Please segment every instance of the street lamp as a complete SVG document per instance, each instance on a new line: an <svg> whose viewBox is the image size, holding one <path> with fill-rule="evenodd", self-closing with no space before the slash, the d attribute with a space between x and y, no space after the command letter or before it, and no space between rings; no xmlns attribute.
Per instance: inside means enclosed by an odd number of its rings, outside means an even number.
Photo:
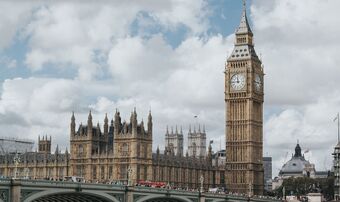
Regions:
<svg viewBox="0 0 340 202"><path fill-rule="evenodd" d="M132 169L129 165L127 172L128 176L128 186L131 186L131 179Z"/></svg>
<svg viewBox="0 0 340 202"><path fill-rule="evenodd" d="M13 160L14 160L15 168L14 179L17 179L17 175L18 171L17 169L18 165L21 161L20 156L19 158L18 153L16 153Z"/></svg>
<svg viewBox="0 0 340 202"><path fill-rule="evenodd" d="M29 168L26 167L25 169L24 167L25 179L29 179Z"/></svg>
<svg viewBox="0 0 340 202"><path fill-rule="evenodd" d="M203 186L204 180L204 178L202 174L200 177L200 181L201 185L200 190L201 194L204 190Z"/></svg>
<svg viewBox="0 0 340 202"><path fill-rule="evenodd" d="M253 188L252 183L249 183L249 191L248 196L249 198L252 197L253 193L252 194Z"/></svg>

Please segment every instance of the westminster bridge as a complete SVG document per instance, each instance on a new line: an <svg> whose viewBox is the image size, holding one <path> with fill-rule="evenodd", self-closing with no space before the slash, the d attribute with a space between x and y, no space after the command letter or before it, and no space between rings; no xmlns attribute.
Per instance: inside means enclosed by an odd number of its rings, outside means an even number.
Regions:
<svg viewBox="0 0 340 202"><path fill-rule="evenodd" d="M238 195L224 194L220 194L204 192L203 193L195 191L195 192L180 190L157 188L119 185L105 184L95 184L57 181L39 180L7 179L0 179L0 202L39 202L58 201L105 202L186 202L238 202L247 201L258 202L281 201L272 198L258 197L249 197Z"/></svg>

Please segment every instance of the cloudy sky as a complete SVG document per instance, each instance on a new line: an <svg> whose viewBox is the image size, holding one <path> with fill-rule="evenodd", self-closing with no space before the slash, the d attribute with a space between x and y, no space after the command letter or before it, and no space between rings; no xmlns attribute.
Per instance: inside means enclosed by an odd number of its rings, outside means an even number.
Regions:
<svg viewBox="0 0 340 202"><path fill-rule="evenodd" d="M88 110L93 110L94 121L102 123L106 112L112 119L115 108L119 108L124 119L128 120L131 111L136 106L139 120L146 119L148 111L152 110L154 121L154 149L159 145L162 150L166 125L182 127L187 134L189 124L206 124L208 139L214 140L214 151L224 147L224 64L233 47L234 31L239 23L242 7L242 0L170 0L164 1L152 0L137 1L76 1L70 2L0 1L0 136L23 138L37 140L38 135L52 135L54 148L58 143L63 150L69 146L69 125L71 112L75 111L77 124L87 121ZM330 169L332 161L331 153L337 141L337 129L333 119L340 110L340 62L339 51L340 19L338 11L340 0L248 0L247 9L255 37L255 48L263 60L265 73L264 155L273 157L273 172L275 176L283 162L289 159L298 139L303 150L309 150L305 157L316 164L316 170Z"/></svg>

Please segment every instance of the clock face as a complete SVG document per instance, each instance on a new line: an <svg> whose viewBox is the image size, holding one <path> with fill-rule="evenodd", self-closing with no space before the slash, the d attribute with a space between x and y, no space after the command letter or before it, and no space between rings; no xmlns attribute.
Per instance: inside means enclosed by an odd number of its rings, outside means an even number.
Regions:
<svg viewBox="0 0 340 202"><path fill-rule="evenodd" d="M242 74L236 74L232 76L231 79L231 86L233 90L240 90L245 86L246 80L244 75Z"/></svg>
<svg viewBox="0 0 340 202"><path fill-rule="evenodd" d="M255 88L257 91L260 91L262 86L262 81L260 75L256 74L255 73L255 78L254 82Z"/></svg>

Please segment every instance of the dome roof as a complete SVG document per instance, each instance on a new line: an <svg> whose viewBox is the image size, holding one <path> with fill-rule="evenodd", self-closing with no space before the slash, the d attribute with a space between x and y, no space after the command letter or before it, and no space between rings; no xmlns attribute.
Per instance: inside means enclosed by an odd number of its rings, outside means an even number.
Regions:
<svg viewBox="0 0 340 202"><path fill-rule="evenodd" d="M293 156L286 164L284 164L280 172L280 174L293 173L302 173L305 167L311 164L303 158L305 157L297 157Z"/></svg>
<svg viewBox="0 0 340 202"><path fill-rule="evenodd" d="M310 162L306 160L305 160L304 156L302 156L301 152L301 148L299 144L298 143L295 149L295 153L292 157L288 162L284 164L280 172L280 175L290 174L297 173L295 174L301 173L301 175L305 167L310 165Z"/></svg>

